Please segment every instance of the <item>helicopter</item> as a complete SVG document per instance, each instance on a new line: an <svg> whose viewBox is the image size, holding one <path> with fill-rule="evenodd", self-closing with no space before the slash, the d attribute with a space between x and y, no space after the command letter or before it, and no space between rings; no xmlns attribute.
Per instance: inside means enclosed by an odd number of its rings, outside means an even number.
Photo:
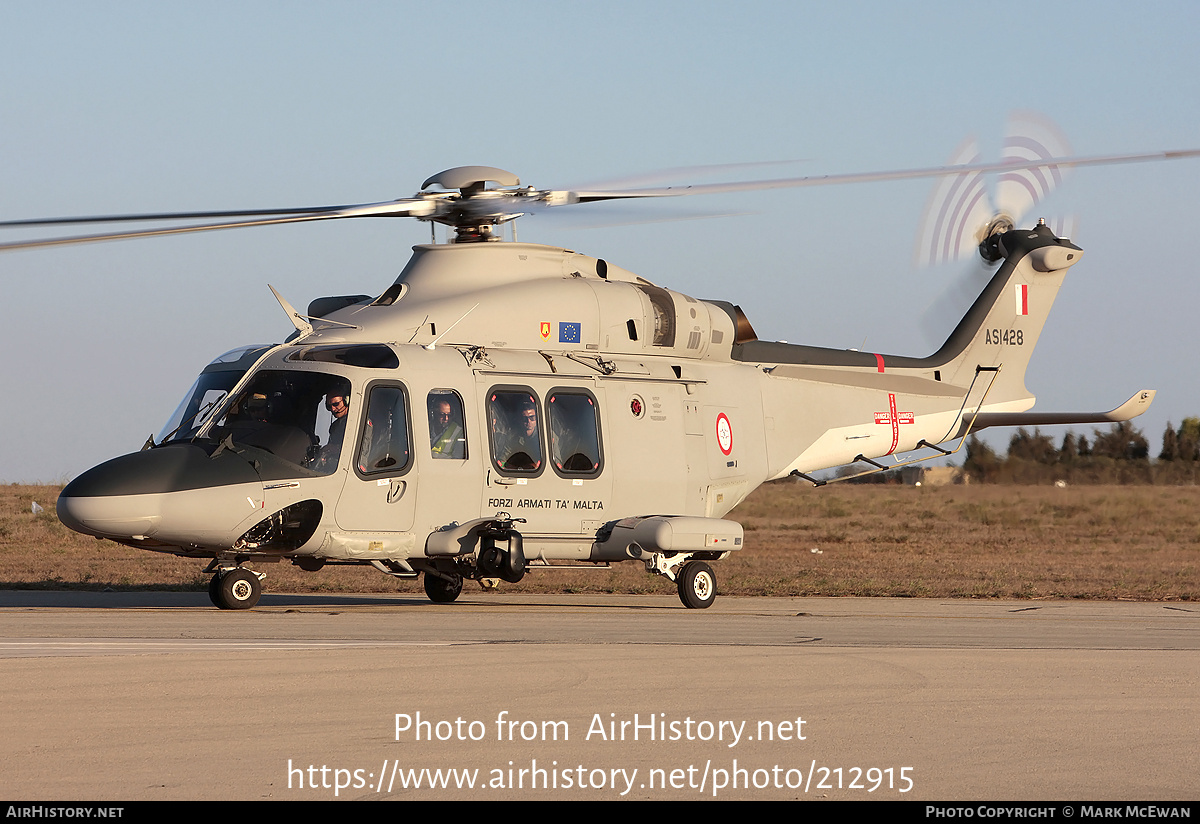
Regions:
<svg viewBox="0 0 1200 824"><path fill-rule="evenodd" d="M250 567L284 560L310 572L334 565L367 565L398 579L422 578L426 595L436 604L456 601L466 581L518 583L530 571L566 567L604 568L630 560L674 582L683 606L700 610L713 604L718 588L712 564L743 548L743 528L725 516L763 482L793 476L821 486L820 470L856 464L865 474L956 453L970 434L988 427L1125 421L1147 410L1155 391L1143 389L1110 412L1036 413L1024 374L1061 283L1083 251L1042 222L1021 230L1017 214L989 213L968 242L995 271L944 343L926 358L759 340L741 307L722 300L701 300L662 286L603 259L563 248L503 239L503 227L525 214L576 204L911 178L967 182L999 172L1026 188L1066 167L1195 157L1200 150L1081 158L1038 154L904 171L623 190L544 190L522 185L515 174L490 166L457 167L432 175L413 198L345 206L38 219L0 223L22 227L114 222L189 221L181 225L0 244L0 251L255 226L362 217L412 217L454 232L447 242L418 245L398 277L379 294L317 297L303 314L271 288L295 330L280 343L239 347L206 365L160 432L141 449L87 470L64 487L56 505L61 523L78 532L146 550L208 560L209 598L219 609L250 609L260 601L264 574Z"/></svg>

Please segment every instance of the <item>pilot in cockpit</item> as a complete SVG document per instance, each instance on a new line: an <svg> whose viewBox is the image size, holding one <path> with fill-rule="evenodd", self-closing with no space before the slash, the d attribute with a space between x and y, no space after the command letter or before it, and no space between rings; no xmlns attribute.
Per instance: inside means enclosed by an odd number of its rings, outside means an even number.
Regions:
<svg viewBox="0 0 1200 824"><path fill-rule="evenodd" d="M329 436L325 446L321 448L315 467L316 471L332 470L338 463L345 432L349 409L349 398L341 392L332 392L326 397L325 408L333 415L329 430Z"/></svg>

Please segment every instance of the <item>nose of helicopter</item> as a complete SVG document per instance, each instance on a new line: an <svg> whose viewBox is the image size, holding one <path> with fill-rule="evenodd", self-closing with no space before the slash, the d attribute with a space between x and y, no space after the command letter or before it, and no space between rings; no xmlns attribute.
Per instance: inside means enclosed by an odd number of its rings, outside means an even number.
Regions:
<svg viewBox="0 0 1200 824"><path fill-rule="evenodd" d="M161 512L155 495L129 496L67 496L65 488L57 503L56 510L58 518L65 526L79 533L110 538L146 538L155 533L161 521Z"/></svg>
<svg viewBox="0 0 1200 824"><path fill-rule="evenodd" d="M261 497L261 481L249 463L232 455L218 456L214 459L200 447L188 444L169 446L126 455L106 462L83 473L63 489L56 506L58 516L64 525L80 533L120 540L140 540L152 537L169 541L197 541L214 528L218 519L205 505L217 502L208 499L215 493L222 498L241 499L240 513L246 506L246 484L255 497Z"/></svg>

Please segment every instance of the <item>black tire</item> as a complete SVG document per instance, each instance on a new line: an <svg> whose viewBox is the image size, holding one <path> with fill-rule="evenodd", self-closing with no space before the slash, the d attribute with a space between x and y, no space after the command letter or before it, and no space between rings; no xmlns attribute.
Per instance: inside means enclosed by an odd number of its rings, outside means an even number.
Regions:
<svg viewBox="0 0 1200 824"><path fill-rule="evenodd" d="M705 609L712 605L716 596L716 585L715 576L712 569L707 563L698 561L685 563L676 578L679 597L682 603L689 609Z"/></svg>
<svg viewBox="0 0 1200 824"><path fill-rule="evenodd" d="M208 585L208 593L211 603L218 608L223 608L220 598L220 581L221 577L219 572L213 575Z"/></svg>
<svg viewBox="0 0 1200 824"><path fill-rule="evenodd" d="M461 593L463 585L463 578L456 574L452 575L453 581L449 581L426 572L423 576L424 589L430 600L435 603L453 603Z"/></svg>
<svg viewBox="0 0 1200 824"><path fill-rule="evenodd" d="M258 602L261 595L261 583L257 575L246 569L237 568L221 575L217 589L220 608L231 610L243 610L253 608Z"/></svg>

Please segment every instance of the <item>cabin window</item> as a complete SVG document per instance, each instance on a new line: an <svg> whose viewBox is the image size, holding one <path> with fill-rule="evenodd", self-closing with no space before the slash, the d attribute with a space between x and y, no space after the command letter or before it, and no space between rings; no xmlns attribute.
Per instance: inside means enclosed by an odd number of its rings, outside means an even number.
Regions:
<svg viewBox="0 0 1200 824"><path fill-rule="evenodd" d="M451 390L435 390L429 393L427 402L428 412L431 456L436 459L463 459L467 458L465 424L462 401L459 395Z"/></svg>
<svg viewBox="0 0 1200 824"><path fill-rule="evenodd" d="M531 391L520 389L497 389L490 393L488 403L489 429L493 462L496 468L506 473L537 475L543 470L543 461L541 423L537 400Z"/></svg>
<svg viewBox="0 0 1200 824"><path fill-rule="evenodd" d="M406 394L401 386L376 385L369 390L366 414L357 450L356 467L361 475L393 474L407 469L410 459L410 446Z"/></svg>
<svg viewBox="0 0 1200 824"><path fill-rule="evenodd" d="M555 471L562 476L582 477L599 475L601 468L601 454L597 403L590 394L580 390L554 391L548 398L547 408L550 431L551 458Z"/></svg>

